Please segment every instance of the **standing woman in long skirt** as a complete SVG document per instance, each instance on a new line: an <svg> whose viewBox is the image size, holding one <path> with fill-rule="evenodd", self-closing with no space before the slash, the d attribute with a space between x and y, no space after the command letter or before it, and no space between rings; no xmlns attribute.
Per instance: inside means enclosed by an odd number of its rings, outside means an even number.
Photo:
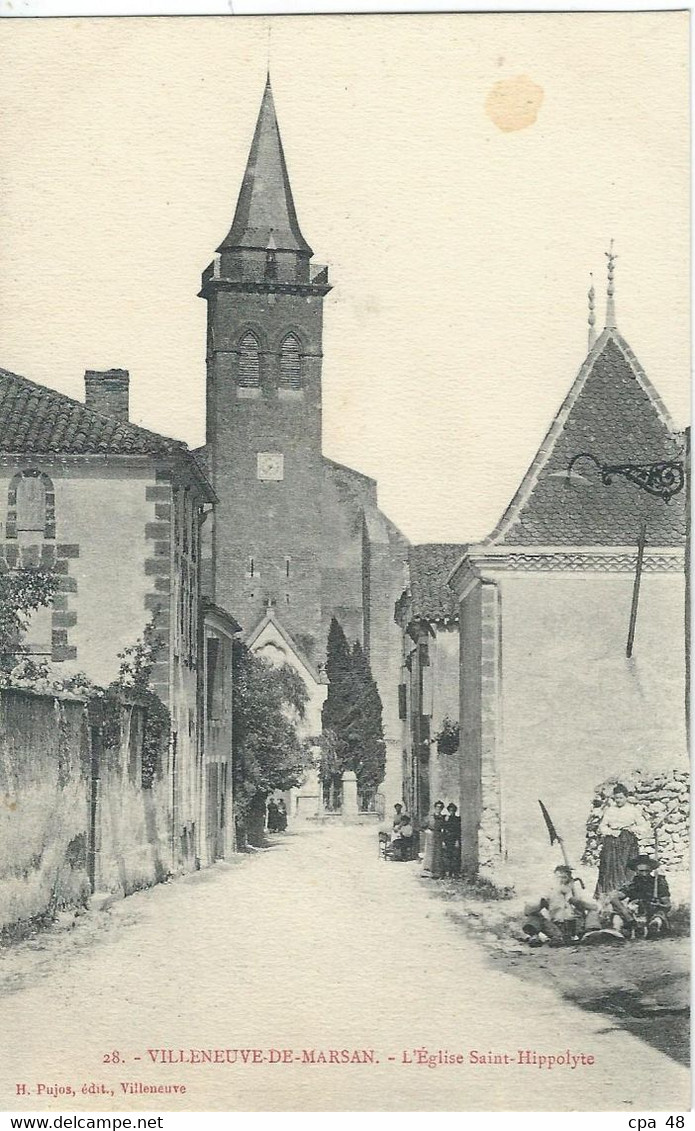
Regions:
<svg viewBox="0 0 695 1131"><path fill-rule="evenodd" d="M598 830L603 839L599 863L599 871L595 897L618 889L630 878L629 874L628 861L639 853L639 836L646 837L648 826L643 812L638 806L628 801L628 790L624 785L619 784L614 787L612 799L608 801L601 818Z"/></svg>
<svg viewBox="0 0 695 1131"><path fill-rule="evenodd" d="M422 871L423 875L435 879L443 878L444 873L444 847L443 843L444 819L443 813L444 809L443 802L437 801L433 808L433 813L426 824L424 857Z"/></svg>

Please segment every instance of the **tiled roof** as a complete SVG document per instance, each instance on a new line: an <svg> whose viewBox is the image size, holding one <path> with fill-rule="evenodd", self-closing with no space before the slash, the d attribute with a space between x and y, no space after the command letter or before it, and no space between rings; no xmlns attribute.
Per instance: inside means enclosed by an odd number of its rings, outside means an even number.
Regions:
<svg viewBox="0 0 695 1131"><path fill-rule="evenodd" d="M457 616L456 599L454 594L447 584L447 577L466 551L468 547L464 544L436 543L411 546L409 550L410 591L412 607L411 614L412 618L440 622L452 619Z"/></svg>
<svg viewBox="0 0 695 1131"><path fill-rule="evenodd" d="M139 454L159 456L189 451L183 442L168 438L135 425L94 412L83 404L63 394L0 368L0 452L35 454Z"/></svg>
<svg viewBox="0 0 695 1131"><path fill-rule="evenodd" d="M651 496L619 475L608 485L603 484L598 470L589 460L579 462L569 481L565 474L573 455L590 452L602 464L647 463L684 458L684 437L675 430L664 406L624 339L613 329L603 333L588 356L520 488L495 531L486 542L501 545L634 545L642 521L647 520L647 542L654 546L681 545L685 538L685 490L667 502Z"/></svg>

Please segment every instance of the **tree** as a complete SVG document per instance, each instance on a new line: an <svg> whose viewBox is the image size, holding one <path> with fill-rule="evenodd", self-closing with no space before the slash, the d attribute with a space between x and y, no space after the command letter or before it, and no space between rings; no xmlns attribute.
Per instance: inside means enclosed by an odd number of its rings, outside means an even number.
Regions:
<svg viewBox="0 0 695 1131"><path fill-rule="evenodd" d="M11 670L15 665L19 656L27 652L26 646L22 644L21 637L28 627L32 613L38 609L49 605L57 589L58 578L52 571L44 568L21 568L0 574L0 669Z"/></svg>
<svg viewBox="0 0 695 1131"><path fill-rule="evenodd" d="M329 681L329 689L322 713L323 728L333 736L330 759L326 759L326 765L334 777L348 770L354 771L357 777L358 788L361 793L373 792L383 779L385 768L385 747L383 739L382 712L381 700L366 657L358 641L350 648L340 623L333 617L329 631L326 670Z"/></svg>
<svg viewBox="0 0 695 1131"><path fill-rule="evenodd" d="M324 802L331 809L340 795L342 774L347 769L351 769L351 748L345 737L345 726L352 703L352 667L349 643L339 622L333 617L329 628L326 664L326 674L329 680L327 697L322 707L322 755L319 770L324 790Z"/></svg>
<svg viewBox="0 0 695 1131"><path fill-rule="evenodd" d="M357 777L358 788L361 793L374 792L383 779L385 772L385 744L383 738L382 705L378 690L366 657L358 641L353 646L351 657L355 674L355 685L357 689L356 707L358 712L358 722L353 724L353 733L356 737L353 769Z"/></svg>
<svg viewBox="0 0 695 1131"><path fill-rule="evenodd" d="M311 760L308 748L299 738L297 725L304 716L308 696L305 685L297 672L287 664L278 667L255 655L241 641L235 641L233 655L233 698L235 814L239 839L254 844L262 844L265 798L275 789L285 790L301 784Z"/></svg>

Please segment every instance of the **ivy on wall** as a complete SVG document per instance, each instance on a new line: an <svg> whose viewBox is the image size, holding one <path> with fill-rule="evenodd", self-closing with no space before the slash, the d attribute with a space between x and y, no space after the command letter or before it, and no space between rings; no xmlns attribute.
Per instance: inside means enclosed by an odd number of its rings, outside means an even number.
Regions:
<svg viewBox="0 0 695 1131"><path fill-rule="evenodd" d="M21 639L29 624L32 613L40 608L48 606L55 595L59 584L59 577L50 569L25 567L0 574L0 670L7 672L16 666L18 660L27 650Z"/></svg>
<svg viewBox="0 0 695 1131"><path fill-rule="evenodd" d="M93 683L83 671L70 676L56 675L55 668L44 661L38 661L28 656L17 658L17 649L7 655L11 664L0 665L0 686L15 687L57 697L63 695L82 699L91 704L99 703L103 740L106 749L119 750L123 739L124 706L139 705L143 710L142 765L142 787L150 789L165 764L170 739L171 719L169 710L152 688L151 679L154 665L164 643L151 621L145 628L141 638L118 654L120 665L116 679L105 688ZM22 590L24 607L41 607L30 603L44 598L51 588L49 583L38 583ZM11 617L6 616L5 623L12 624ZM27 570L35 577L37 570Z"/></svg>

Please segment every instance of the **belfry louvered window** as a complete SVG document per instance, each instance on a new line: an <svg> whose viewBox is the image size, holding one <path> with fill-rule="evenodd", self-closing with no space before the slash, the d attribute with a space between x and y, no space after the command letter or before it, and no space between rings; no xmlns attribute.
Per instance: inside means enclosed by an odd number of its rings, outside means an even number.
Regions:
<svg viewBox="0 0 695 1131"><path fill-rule="evenodd" d="M253 332L249 331L242 336L239 345L239 359L238 380L239 386L250 388L260 386L260 363L259 340Z"/></svg>
<svg viewBox="0 0 695 1131"><path fill-rule="evenodd" d="M289 333L283 341L280 350L280 383L283 387L291 389L301 389L302 383L300 344L299 340L294 333Z"/></svg>

